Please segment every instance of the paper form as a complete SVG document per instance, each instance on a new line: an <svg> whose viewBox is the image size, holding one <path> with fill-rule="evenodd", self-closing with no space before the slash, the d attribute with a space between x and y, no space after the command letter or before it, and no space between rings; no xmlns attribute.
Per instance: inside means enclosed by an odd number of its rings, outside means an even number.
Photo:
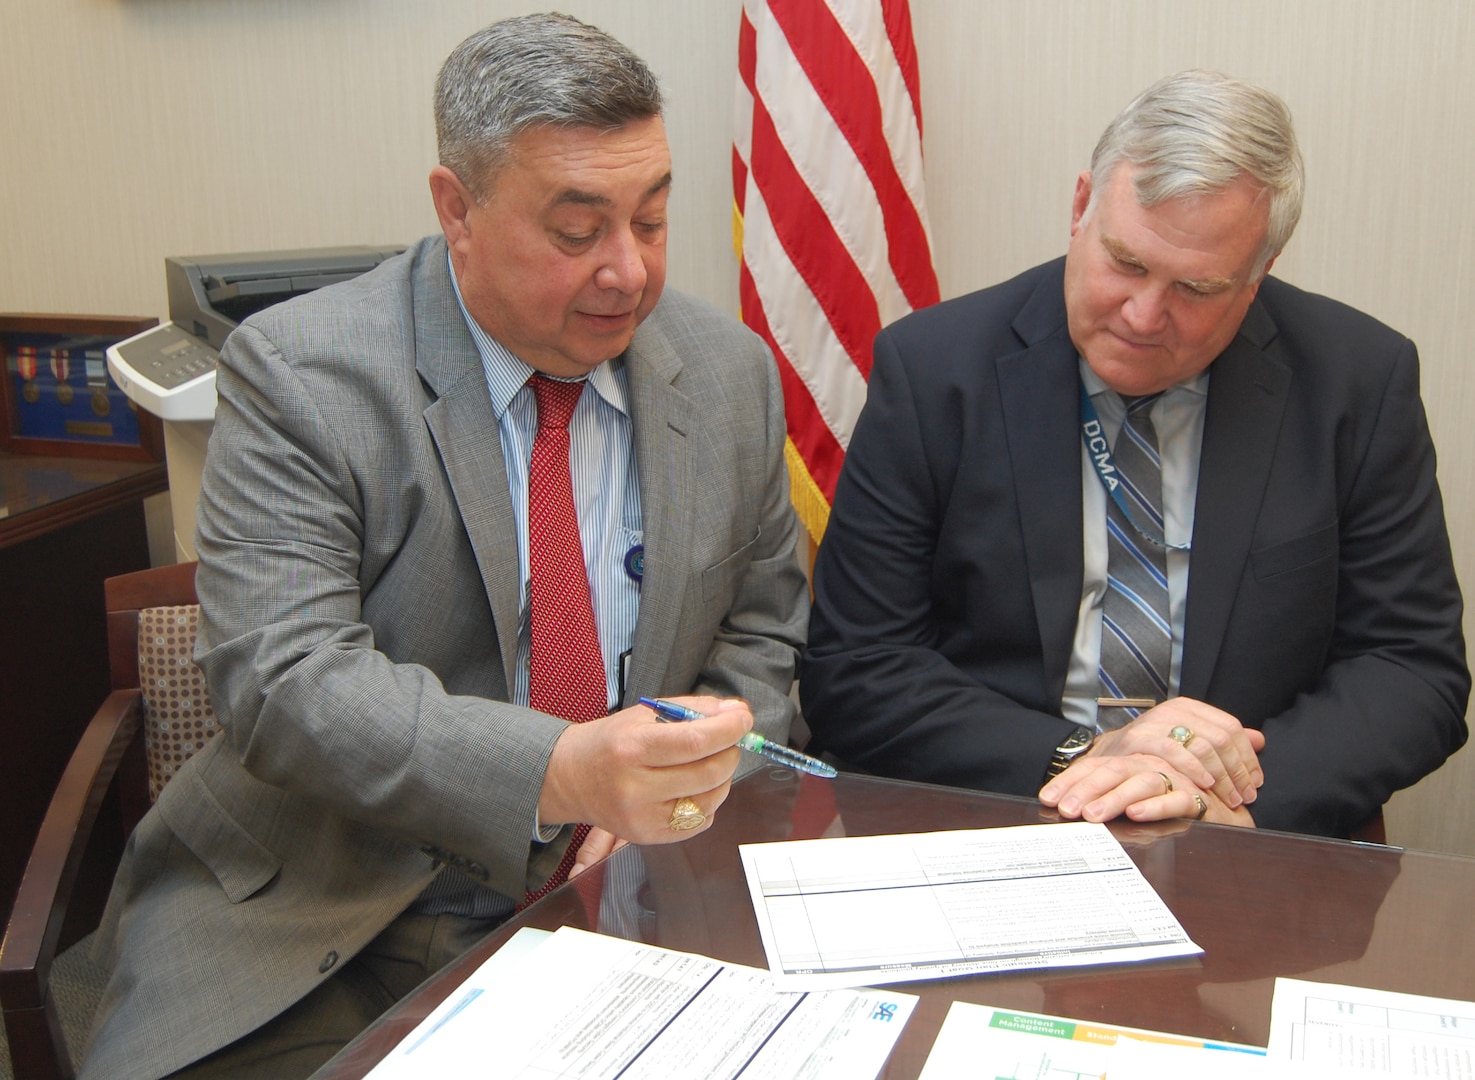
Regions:
<svg viewBox="0 0 1475 1080"><path fill-rule="evenodd" d="M918 1080L1093 1080L1129 1080L1133 1077L1191 1076L1196 1080L1245 1080L1246 1076L1291 1075L1262 1072L1265 1051L1259 1048L964 1003L953 1002Z"/></svg>
<svg viewBox="0 0 1475 1080"><path fill-rule="evenodd" d="M1355 1075L1468 1078L1475 1075L1475 1003L1278 977L1273 997L1268 1055L1273 1059L1301 1062L1326 1070L1334 1068Z"/></svg>
<svg viewBox="0 0 1475 1080"><path fill-rule="evenodd" d="M1103 824L1064 823L977 830L795 841L740 846L740 852L769 965L778 987L792 990L860 986L997 971L1150 960L1202 953Z"/></svg>
<svg viewBox="0 0 1475 1080"><path fill-rule="evenodd" d="M374 1080L480 1075L508 1080L602 1079L669 1080L673 1077L755 1080L844 1080L876 1076L915 1006L915 996L881 991L786 993L776 991L767 972L565 927L538 942L519 933L503 951L522 940L510 962L497 953L433 1011L368 1076Z"/></svg>

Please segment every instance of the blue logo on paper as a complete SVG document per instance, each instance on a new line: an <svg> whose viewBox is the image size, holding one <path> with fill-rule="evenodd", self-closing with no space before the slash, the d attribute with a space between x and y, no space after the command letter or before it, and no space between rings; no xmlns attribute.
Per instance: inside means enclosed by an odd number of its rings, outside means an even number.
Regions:
<svg viewBox="0 0 1475 1080"><path fill-rule="evenodd" d="M893 1020L897 1009L897 1004L893 1002L884 1002L878 1004L871 1015L871 1019L880 1021L889 1022Z"/></svg>

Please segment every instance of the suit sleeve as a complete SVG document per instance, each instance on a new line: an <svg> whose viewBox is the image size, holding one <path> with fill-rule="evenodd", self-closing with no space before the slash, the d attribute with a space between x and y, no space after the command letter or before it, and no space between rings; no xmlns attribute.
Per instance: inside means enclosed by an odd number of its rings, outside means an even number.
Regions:
<svg viewBox="0 0 1475 1080"><path fill-rule="evenodd" d="M229 338L218 374L219 407L208 453L199 512L199 589L204 617L199 655L217 711L238 759L255 776L290 793L318 800L346 818L389 831L412 843L432 843L467 860L476 876L507 896L520 897L529 881L530 842L543 773L564 722L480 696L448 693L437 673L420 663L392 662L366 616L363 576L372 503L417 497L413 471L424 466L403 459L384 430L384 462L351 461L331 420L271 340L248 323ZM441 621L448 636L467 625L451 616L454 590L482 589L470 562L422 567L415 619ZM490 649L489 663L499 664L494 642L463 641L464 649ZM369 405L360 404L362 424L384 423Z"/></svg>
<svg viewBox="0 0 1475 1080"><path fill-rule="evenodd" d="M800 537L799 523L790 499L784 452L787 428L776 366L765 348L755 369L762 372L758 393L762 406L761 432L751 446L734 445L725 449L736 459L756 453L756 537L750 551L744 553L730 589L731 598L691 692L744 699L750 704L756 732L781 744L788 742L797 707L790 695L804 641L809 605L807 582L796 551ZM756 755L745 754L739 768L740 776L764 765ZM724 566L708 570L715 582L727 578Z"/></svg>
<svg viewBox="0 0 1475 1080"><path fill-rule="evenodd" d="M806 721L821 748L862 769L889 776L1030 796L1037 794L1052 751L1075 726L1062 718L1041 684L1040 650L1019 548L1017 517L1001 433L978 430L999 421L996 408L960 406L986 379L969 374L967 391L926 370L929 360L913 334L910 354L894 330L878 335L866 404L851 440L815 571L815 605L800 686ZM982 567L997 553L996 566L1018 566L1007 600L995 595ZM977 621L991 618L987 610L967 610L973 604L1017 603L983 634ZM998 482L962 481L963 473L991 469Z"/></svg>
<svg viewBox="0 0 1475 1080"><path fill-rule="evenodd" d="M1337 468L1348 475L1338 510L1335 622L1319 680L1283 710L1262 721L1268 744L1261 756L1267 780L1251 812L1260 826L1343 836L1372 816L1393 792L1416 782L1462 745L1467 736L1464 714L1470 686L1461 627L1462 599L1455 575L1436 475L1435 453L1419 394L1417 352L1406 338L1391 368L1367 438L1339 444ZM1254 554L1244 587L1276 587L1273 574L1252 584Z"/></svg>

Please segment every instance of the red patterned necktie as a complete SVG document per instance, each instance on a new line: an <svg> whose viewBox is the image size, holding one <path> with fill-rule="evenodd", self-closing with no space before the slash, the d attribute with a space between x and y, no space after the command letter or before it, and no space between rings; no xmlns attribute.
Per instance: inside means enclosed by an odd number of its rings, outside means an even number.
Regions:
<svg viewBox="0 0 1475 1080"><path fill-rule="evenodd" d="M557 381L538 375L529 380L537 401L538 424L530 459L528 493L530 600L530 707L577 723L607 715L608 691L603 658L593 611L571 482L568 424L586 383ZM590 826L579 823L564 858L546 885L525 897L523 907L565 882Z"/></svg>

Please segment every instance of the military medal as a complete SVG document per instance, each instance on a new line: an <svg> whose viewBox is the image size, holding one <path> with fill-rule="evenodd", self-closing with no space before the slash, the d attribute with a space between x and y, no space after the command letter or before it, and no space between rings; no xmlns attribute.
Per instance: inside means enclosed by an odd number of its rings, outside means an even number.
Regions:
<svg viewBox="0 0 1475 1080"><path fill-rule="evenodd" d="M111 406L107 391L108 376L104 361L97 361L88 359L86 363L87 381L91 394L91 409L96 416L105 417L111 412Z"/></svg>
<svg viewBox="0 0 1475 1080"><path fill-rule="evenodd" d="M26 402L33 404L39 400L40 391L35 381L37 370L37 358L35 346L18 346L17 351L17 364L18 372L23 380L22 396Z"/></svg>
<svg viewBox="0 0 1475 1080"><path fill-rule="evenodd" d="M70 371L70 352L66 349L52 349L51 354L51 369L57 383L56 392L57 398L61 405L69 406L74 398L74 391L68 382Z"/></svg>

